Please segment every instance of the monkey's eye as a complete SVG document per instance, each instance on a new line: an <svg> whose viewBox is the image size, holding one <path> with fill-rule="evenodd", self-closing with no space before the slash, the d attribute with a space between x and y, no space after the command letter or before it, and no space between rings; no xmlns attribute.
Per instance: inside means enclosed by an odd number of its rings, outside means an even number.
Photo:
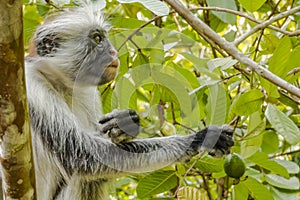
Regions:
<svg viewBox="0 0 300 200"><path fill-rule="evenodd" d="M98 44L99 44L103 41L104 37L104 36L98 33L95 33L93 37L94 41Z"/></svg>

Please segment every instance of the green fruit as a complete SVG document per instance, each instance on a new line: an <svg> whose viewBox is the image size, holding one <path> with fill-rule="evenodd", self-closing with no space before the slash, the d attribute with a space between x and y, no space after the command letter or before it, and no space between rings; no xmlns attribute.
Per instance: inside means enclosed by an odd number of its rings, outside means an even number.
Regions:
<svg viewBox="0 0 300 200"><path fill-rule="evenodd" d="M231 154L230 154L225 158L224 163L224 169L227 175L230 177L238 179L239 178L245 173L245 169L246 169L245 163L242 157L239 155L235 153Z"/></svg>

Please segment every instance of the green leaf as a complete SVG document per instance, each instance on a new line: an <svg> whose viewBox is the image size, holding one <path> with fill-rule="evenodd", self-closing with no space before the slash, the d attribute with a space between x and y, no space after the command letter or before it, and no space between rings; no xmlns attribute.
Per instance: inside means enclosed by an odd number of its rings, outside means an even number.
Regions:
<svg viewBox="0 0 300 200"><path fill-rule="evenodd" d="M256 169L249 167L245 172L245 176L250 176L254 178L259 179L261 176L261 172Z"/></svg>
<svg viewBox="0 0 300 200"><path fill-rule="evenodd" d="M282 190L272 187L270 187L270 190L274 198L274 200L299 200L298 196L298 192L297 191L292 193L293 192L290 192L286 190Z"/></svg>
<svg viewBox="0 0 300 200"><path fill-rule="evenodd" d="M273 53L272 57L270 58L269 65L269 70L278 75L282 77L286 78L287 72L290 70L288 65L287 64L290 58L292 48L292 44L290 39L289 37L285 37L281 39L279 44Z"/></svg>
<svg viewBox="0 0 300 200"><path fill-rule="evenodd" d="M288 72L299 66L298 57L299 59L300 53L300 49L299 45L295 47L294 48L293 42L290 37L285 37L281 39L279 44L273 53L272 57L270 58L269 65L269 70L273 72L273 73L290 82L294 82L297 78L298 76L288 75Z"/></svg>
<svg viewBox="0 0 300 200"><path fill-rule="evenodd" d="M251 156L257 152L260 147L262 143L263 135L260 135L249 139L243 140L241 142L241 154L243 158L247 158Z"/></svg>
<svg viewBox="0 0 300 200"><path fill-rule="evenodd" d="M136 107L136 100L131 99L133 98L136 98L136 94L135 87L127 78L123 77L121 77L116 84L116 87L114 91L116 92L117 99L119 104L118 107L120 109L129 109L127 108L135 109Z"/></svg>
<svg viewBox="0 0 300 200"><path fill-rule="evenodd" d="M120 66L118 72L117 78L116 78L117 80L121 77L126 73L128 72L129 68L128 69L129 63L130 62L128 58L129 57L129 53L125 53L119 56Z"/></svg>
<svg viewBox="0 0 300 200"><path fill-rule="evenodd" d="M268 183L272 185L283 189L298 190L299 188L299 182L298 178L294 177L292 177L288 179L282 177L274 174L267 174L265 178L265 179Z"/></svg>
<svg viewBox="0 0 300 200"><path fill-rule="evenodd" d="M244 93L238 96L236 102L235 100L232 106L232 111L238 115L240 116L244 116L249 115L259 110L262 104L263 99L264 95L263 94L260 90L255 89Z"/></svg>
<svg viewBox="0 0 300 200"><path fill-rule="evenodd" d="M261 42L262 46L265 46L267 51L269 52L273 52L276 48L280 42L279 36L272 34L265 34L264 37L264 41Z"/></svg>
<svg viewBox="0 0 300 200"><path fill-rule="evenodd" d="M248 200L248 188L243 184L236 184L238 185L234 185L233 190L233 199L236 200Z"/></svg>
<svg viewBox="0 0 300 200"><path fill-rule="evenodd" d="M195 55L188 53L183 52L179 54L183 56L187 59L195 65L196 65L200 68L202 68L206 66L206 65L209 60L210 59L203 59L195 56Z"/></svg>
<svg viewBox="0 0 300 200"><path fill-rule="evenodd" d="M135 85L140 86L146 83L150 83L154 81L152 80L151 75L151 69L150 65L146 64L142 64L138 67L133 68L131 72L133 81L134 81Z"/></svg>
<svg viewBox="0 0 300 200"><path fill-rule="evenodd" d="M236 5L234 0L225 0L227 1L221 0L206 0L207 4L212 7L216 6L217 7L226 8L232 10L237 10ZM213 14L219 18L221 20L226 23L233 24L237 23L236 22L236 16L228 13L223 12L219 12L213 11Z"/></svg>
<svg viewBox="0 0 300 200"><path fill-rule="evenodd" d="M215 178L224 178L226 175L227 177L227 175L223 169L222 171L218 172L216 172L212 173L212 177Z"/></svg>
<svg viewBox="0 0 300 200"><path fill-rule="evenodd" d="M168 6L164 3L160 1L154 0L117 0L118 2L123 3L140 3L155 14L159 16L169 15L169 10Z"/></svg>
<svg viewBox="0 0 300 200"><path fill-rule="evenodd" d="M259 182L255 179L249 176L247 179L248 180L242 181L240 183L241 185L248 189L249 193L254 199L261 200L273 200L273 198L271 194L267 188L261 183ZM239 200L238 198L237 200Z"/></svg>
<svg viewBox="0 0 300 200"><path fill-rule="evenodd" d="M194 88L199 87L199 83L194 73L184 68L181 67L183 66L179 66L174 63L171 63L170 67L171 66L187 80L193 89Z"/></svg>
<svg viewBox="0 0 300 200"><path fill-rule="evenodd" d="M161 68L160 66L156 66L152 68L151 75L155 83L165 87L166 88L175 95L177 100L178 100L181 111L185 116L190 116L192 111L192 107L191 97L187 94L187 89L191 89L191 85L189 83L182 75L172 68L168 67L165 67ZM170 95L166 96L167 97ZM170 101L172 100L171 98Z"/></svg>
<svg viewBox="0 0 300 200"><path fill-rule="evenodd" d="M288 160L284 160L274 159L274 161L275 161L279 164L286 168L289 174L298 174L299 172L299 168L298 164L297 164L294 162Z"/></svg>
<svg viewBox="0 0 300 200"><path fill-rule="evenodd" d="M110 19L111 24L115 27L122 28L131 29L135 29L139 27L145 23L145 22L132 18L116 17ZM151 24L150 25L151 27Z"/></svg>
<svg viewBox="0 0 300 200"><path fill-rule="evenodd" d="M264 117L262 120L261 116L261 112L260 111L256 111L258 112L255 112L250 115L249 124L248 128L247 133L244 138L245 139L247 139L258 136L259 135L265 130L266 123L266 119Z"/></svg>
<svg viewBox="0 0 300 200"><path fill-rule="evenodd" d="M291 144L295 144L299 142L300 140L300 132L298 128L293 121L289 118L281 111L275 106L272 104L268 104L267 108L265 112L265 116L266 116L268 120L277 132L285 138L287 142Z"/></svg>
<svg viewBox="0 0 300 200"><path fill-rule="evenodd" d="M139 198L151 197L152 195L160 193L171 189L177 186L178 179L175 172L176 171L166 170L160 170L149 174L143 178L142 178L138 184L136 191Z"/></svg>
<svg viewBox="0 0 300 200"><path fill-rule="evenodd" d="M219 158L215 158L207 155L204 155L195 165L195 167L200 169L201 170L205 172L219 172L223 170L223 159Z"/></svg>
<svg viewBox="0 0 300 200"><path fill-rule="evenodd" d="M220 81L216 80L212 80L210 81L204 81L206 82L199 81L201 82L201 86L197 88L196 88L190 92L189 91L189 95L196 94L194 93L202 92L201 95L203 92L203 90L205 90L209 87L214 86L212 85L216 85L220 83Z"/></svg>
<svg viewBox="0 0 300 200"><path fill-rule="evenodd" d="M115 93L114 93L112 88L107 88L104 86L99 88L101 88L101 91L105 91L106 92L101 92L102 105L102 109L104 113L106 113L110 112L115 108L117 108L117 104L118 104Z"/></svg>
<svg viewBox="0 0 300 200"><path fill-rule="evenodd" d="M47 13L48 15L48 13L51 8L49 5L45 4L38 4L36 5L37 7L38 12L41 16L45 16Z"/></svg>
<svg viewBox="0 0 300 200"><path fill-rule="evenodd" d="M223 85L221 84L217 84L209 87L209 91L208 102L206 106L207 118L207 119L206 123L209 125L221 125L225 124L226 119L227 107L227 103L226 92Z"/></svg>
<svg viewBox="0 0 300 200"><path fill-rule="evenodd" d="M164 61L165 60L164 55L164 50L162 49L156 48L152 48L150 51L150 57L149 62L153 64L153 63L157 63L162 64Z"/></svg>
<svg viewBox="0 0 300 200"><path fill-rule="evenodd" d="M289 177L288 171L282 166L273 160L268 159L267 154L266 154L262 152L257 152L252 156L247 159L247 160L256 164L259 166L268 170L272 172L270 173L275 173L285 177Z"/></svg>
<svg viewBox="0 0 300 200"><path fill-rule="evenodd" d="M278 150L279 142L278 136L275 132L271 130L268 130L263 132L263 141L261 147L263 152L269 154L269 153L273 153L277 151Z"/></svg>
<svg viewBox="0 0 300 200"><path fill-rule="evenodd" d="M216 16L214 15L210 15L210 19L209 17L210 22L210 26L214 31L218 33L221 32L226 31L224 30L228 27L228 23L224 22Z"/></svg>
<svg viewBox="0 0 300 200"><path fill-rule="evenodd" d="M202 194L201 190L199 190L193 187L187 186L183 186L185 187L180 188L178 191L177 195L178 199L183 200L194 200L201 199L205 198L206 194Z"/></svg>
<svg viewBox="0 0 300 200"><path fill-rule="evenodd" d="M207 61L208 63L209 59L204 59L197 57L194 55L187 53L181 53L179 54L185 57L185 58L193 64L195 69L200 72L203 73L208 76L215 80L218 80L219 82L219 77L214 73L208 70L207 67Z"/></svg>
<svg viewBox="0 0 300 200"><path fill-rule="evenodd" d="M244 8L251 12L253 12L259 9L266 1L267 0L238 0L242 5Z"/></svg>
<svg viewBox="0 0 300 200"><path fill-rule="evenodd" d="M263 78L264 77L259 77L261 84L263 87L267 92L269 98L279 98L280 96L279 92L278 91L277 86L272 83L269 81Z"/></svg>
<svg viewBox="0 0 300 200"><path fill-rule="evenodd" d="M237 63L238 61L234 59L231 58L231 57L228 57L224 58L217 58L209 60L207 63L209 70L212 71L219 67L221 67L222 70L225 70L231 67Z"/></svg>

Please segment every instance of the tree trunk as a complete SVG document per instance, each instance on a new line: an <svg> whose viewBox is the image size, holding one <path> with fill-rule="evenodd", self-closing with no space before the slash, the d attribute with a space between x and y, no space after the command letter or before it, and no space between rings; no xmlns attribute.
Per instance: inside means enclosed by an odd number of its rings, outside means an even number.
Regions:
<svg viewBox="0 0 300 200"><path fill-rule="evenodd" d="M24 71L24 58L23 35L22 10L22 0L1 0L0 3L0 159L2 175L3 195L3 199L36 199L35 178L32 152L30 132L30 124L28 111L25 84Z"/></svg>

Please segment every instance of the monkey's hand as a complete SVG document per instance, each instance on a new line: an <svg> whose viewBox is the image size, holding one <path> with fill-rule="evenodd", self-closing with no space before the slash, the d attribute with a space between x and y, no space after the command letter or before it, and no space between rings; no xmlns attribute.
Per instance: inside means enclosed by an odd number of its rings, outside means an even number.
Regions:
<svg viewBox="0 0 300 200"><path fill-rule="evenodd" d="M127 142L131 140L137 136L139 132L139 117L135 111L133 110L113 110L112 112L107 114L103 115L99 121L100 125L100 129L103 133L108 134L108 135L111 139L112 142L117 144L120 143Z"/></svg>
<svg viewBox="0 0 300 200"><path fill-rule="evenodd" d="M194 139L191 145L191 148L195 151L204 150L208 151L210 155L216 156L219 157L223 155L223 154L227 154L230 153L230 147L234 145L233 138L232 140L233 130L228 126L224 125L224 126L217 127L219 126L210 126L204 129L193 135Z"/></svg>

